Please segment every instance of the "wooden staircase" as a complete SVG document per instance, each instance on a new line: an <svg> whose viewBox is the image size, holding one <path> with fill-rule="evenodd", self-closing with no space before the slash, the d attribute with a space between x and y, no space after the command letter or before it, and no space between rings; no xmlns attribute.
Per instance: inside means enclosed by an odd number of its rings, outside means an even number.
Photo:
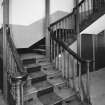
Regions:
<svg viewBox="0 0 105 105"><path fill-rule="evenodd" d="M90 25L89 21L87 25L87 19L97 13L96 10L100 10L97 12L100 13L101 9L103 10L101 14L91 21L91 23L104 14L105 2L104 0L99 0L100 2L99 4L97 1L95 5L92 5L92 3L89 3L93 1L93 4L94 4L96 0L86 0L82 0L73 10L73 12L51 24L50 25L48 29L49 29L50 35L50 50L50 60L46 57L44 53L40 53L45 51L45 47L41 42L40 46L28 48L24 51L23 50L21 55L18 54L15 46L11 36L12 33L8 24L4 24L5 37L4 37L3 41L5 42L4 49L4 57L5 55L4 62L5 68L4 77L6 77L4 86L5 85L4 89L6 90L5 94L6 100L7 100L9 105L91 105L90 88L90 80L89 76L90 72L90 66L93 61L91 60L86 60L84 59L69 48L68 44L69 45L75 41L77 37L83 29ZM85 80L83 81L82 71L81 67L82 63L86 67ZM81 16L80 13L84 13ZM28 52L26 54L25 51L26 51ZM85 8L86 6L87 4L87 8ZM78 76L77 74L78 71Z"/></svg>
<svg viewBox="0 0 105 105"><path fill-rule="evenodd" d="M27 54L32 53L36 53L45 55L46 53L46 49L45 40L46 42L45 38L42 38L41 40L36 43L35 43L29 47L27 48L25 48L21 49L23 48L17 49L18 53L23 54L21 53L25 54L23 53L29 53ZM65 29L61 28L54 31L55 36L57 34L58 35L57 38L61 40L64 39L64 40L67 45L71 45L77 38L76 33L73 29Z"/></svg>
<svg viewBox="0 0 105 105"><path fill-rule="evenodd" d="M86 105L82 103L77 96L77 94L72 88L67 86L67 84L65 80L62 76L62 75L61 71L58 71L55 67L53 63L50 63L49 59L43 55L33 53L31 54L22 54L21 57L22 62L23 60L24 68L28 70L27 71L29 76L28 75L27 81L24 85L24 105Z"/></svg>

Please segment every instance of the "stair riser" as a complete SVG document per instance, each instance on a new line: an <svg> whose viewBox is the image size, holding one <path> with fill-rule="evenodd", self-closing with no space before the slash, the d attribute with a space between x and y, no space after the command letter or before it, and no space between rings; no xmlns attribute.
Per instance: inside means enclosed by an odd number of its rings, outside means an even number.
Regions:
<svg viewBox="0 0 105 105"><path fill-rule="evenodd" d="M46 46L42 45L41 45L37 48L42 49L44 49L45 51Z"/></svg>
<svg viewBox="0 0 105 105"><path fill-rule="evenodd" d="M26 96L24 96L24 101L29 101L33 99L37 99L36 98L41 96L42 95L47 94L54 91L53 88L54 87L50 87L39 91L34 92Z"/></svg>
<svg viewBox="0 0 105 105"><path fill-rule="evenodd" d="M66 86L66 83L63 83L59 84L55 86L54 87L54 93L55 91L55 94L58 89Z"/></svg>
<svg viewBox="0 0 105 105"><path fill-rule="evenodd" d="M37 91L34 92L29 94L29 95L24 96L24 101L29 101L33 99L37 99L36 98L41 96L42 95L47 94L54 91L52 86L50 87L48 87L48 88Z"/></svg>
<svg viewBox="0 0 105 105"><path fill-rule="evenodd" d="M62 105L62 102L57 102L59 103L55 103L54 105Z"/></svg>
<svg viewBox="0 0 105 105"><path fill-rule="evenodd" d="M48 78L47 77L46 75L36 78L34 78L31 80L31 84L34 84L39 82L44 81Z"/></svg>
<svg viewBox="0 0 105 105"><path fill-rule="evenodd" d="M36 59L36 63L38 63L49 62L49 59L45 58L39 58L41 59Z"/></svg>
<svg viewBox="0 0 105 105"><path fill-rule="evenodd" d="M41 66L36 66L38 67L27 68L27 72L30 73L32 73L37 72L41 70Z"/></svg>
<svg viewBox="0 0 105 105"><path fill-rule="evenodd" d="M56 73L48 74L47 77L47 79L53 78L59 76L63 75L60 73L62 72L58 72Z"/></svg>
<svg viewBox="0 0 105 105"><path fill-rule="evenodd" d="M23 60L23 65L27 65L31 64L36 63L36 60L34 59L25 59L27 60Z"/></svg>
<svg viewBox="0 0 105 105"><path fill-rule="evenodd" d="M29 101L33 99L37 98L37 93L35 92L31 94L24 97L24 101Z"/></svg>
<svg viewBox="0 0 105 105"><path fill-rule="evenodd" d="M37 96L40 97L42 95L47 94L54 91L53 88L54 87L51 87L47 88L37 92Z"/></svg>
<svg viewBox="0 0 105 105"><path fill-rule="evenodd" d="M40 51L41 50L37 51L39 50L34 50L31 52L40 54L45 55L46 54L44 50Z"/></svg>

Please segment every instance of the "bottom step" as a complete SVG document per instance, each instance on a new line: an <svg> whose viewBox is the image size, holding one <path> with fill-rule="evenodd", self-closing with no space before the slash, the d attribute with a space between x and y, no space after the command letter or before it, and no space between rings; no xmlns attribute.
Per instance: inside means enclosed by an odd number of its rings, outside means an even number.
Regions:
<svg viewBox="0 0 105 105"><path fill-rule="evenodd" d="M37 97L36 99L32 99L24 102L24 105L43 105Z"/></svg>
<svg viewBox="0 0 105 105"><path fill-rule="evenodd" d="M43 95L39 97L40 102L44 105L62 105L62 100L58 95L57 97L56 93L52 92L51 93Z"/></svg>
<svg viewBox="0 0 105 105"><path fill-rule="evenodd" d="M64 100L66 101L66 100L70 98L76 94L72 89L65 86L61 86L59 87L55 87L55 90L54 90L56 94Z"/></svg>
<svg viewBox="0 0 105 105"><path fill-rule="evenodd" d="M64 105L86 105L88 104L83 104L80 100L80 98L79 100L77 96L72 96L74 97L70 97L72 98L67 100L66 101Z"/></svg>

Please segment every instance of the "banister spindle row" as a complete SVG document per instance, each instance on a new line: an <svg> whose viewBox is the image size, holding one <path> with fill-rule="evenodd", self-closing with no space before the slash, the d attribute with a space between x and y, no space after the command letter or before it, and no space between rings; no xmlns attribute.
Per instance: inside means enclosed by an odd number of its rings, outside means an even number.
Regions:
<svg viewBox="0 0 105 105"><path fill-rule="evenodd" d="M105 0L83 0L83 1L79 6L78 4L76 9L75 10L75 12L77 8L79 8L79 11L80 15L79 13L80 19L79 17L80 21L80 25L84 23L90 16L95 14L105 7Z"/></svg>
<svg viewBox="0 0 105 105"><path fill-rule="evenodd" d="M7 99L9 105L23 105L23 86L25 79L26 81L27 75L25 69L23 68L21 62L18 62L22 60L19 59L19 56L16 50L15 46L11 37L11 34L10 29L8 25L6 25L6 34L7 36L6 43L7 41L6 46L6 50L7 62L7 66L6 64L7 68L7 79L8 89L7 87L8 91L7 90L8 94Z"/></svg>
<svg viewBox="0 0 105 105"><path fill-rule="evenodd" d="M82 101L85 100L89 103L90 103L90 99L89 84L89 79L90 63L92 61L86 61L81 58L68 47L67 43L65 43L65 40L63 40L59 39L59 34L58 36L59 31L56 37L55 32L51 31L50 30L51 34L51 38L52 46L51 44L53 51L52 49L52 53L54 53L54 55L52 59L52 60L56 65L56 69L60 70L62 72L62 76L65 78L68 88L69 86L73 88L74 91L75 89L75 92L80 94L80 97ZM84 64L86 65L86 73L84 74L86 78L83 79L82 74L82 69L81 65ZM79 72L79 76L78 74Z"/></svg>

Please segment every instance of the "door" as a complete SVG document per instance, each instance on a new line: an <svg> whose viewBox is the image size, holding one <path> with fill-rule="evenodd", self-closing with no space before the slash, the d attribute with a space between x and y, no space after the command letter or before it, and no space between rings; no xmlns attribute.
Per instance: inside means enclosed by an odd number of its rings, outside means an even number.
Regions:
<svg viewBox="0 0 105 105"><path fill-rule="evenodd" d="M81 37L81 57L86 60L93 60L93 35L89 34L82 34ZM87 69L86 66L86 64L82 64L82 73L86 73ZM93 71L93 64L91 64L90 67L90 71Z"/></svg>

